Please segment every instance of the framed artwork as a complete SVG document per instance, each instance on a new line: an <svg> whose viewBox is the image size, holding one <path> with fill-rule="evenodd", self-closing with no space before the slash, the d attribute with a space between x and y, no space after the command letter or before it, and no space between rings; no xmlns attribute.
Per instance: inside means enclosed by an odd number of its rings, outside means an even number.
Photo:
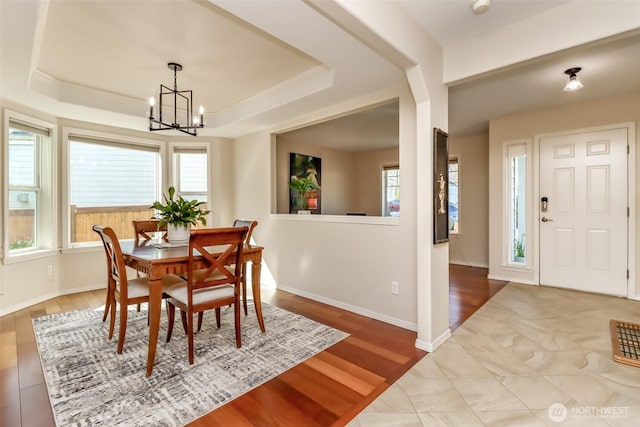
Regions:
<svg viewBox="0 0 640 427"><path fill-rule="evenodd" d="M448 242L448 237L449 229L448 224L449 220L448 197L448 134L439 129L434 128L433 143L433 159L434 163L433 190L433 224L434 228L433 233L434 244Z"/></svg>
<svg viewBox="0 0 640 427"><path fill-rule="evenodd" d="M290 167L289 182L290 194L289 213L306 214L321 214L321 158L297 153L290 153Z"/></svg>

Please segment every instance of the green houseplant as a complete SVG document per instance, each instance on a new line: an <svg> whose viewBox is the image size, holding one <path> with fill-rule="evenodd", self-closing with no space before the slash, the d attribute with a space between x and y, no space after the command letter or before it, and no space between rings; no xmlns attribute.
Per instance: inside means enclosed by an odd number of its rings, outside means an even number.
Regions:
<svg viewBox="0 0 640 427"><path fill-rule="evenodd" d="M525 255L524 235L522 238L518 239L514 239L514 260L516 261L520 261L520 262L524 261Z"/></svg>
<svg viewBox="0 0 640 427"><path fill-rule="evenodd" d="M292 177L289 185L292 190L296 193L299 204L301 210L307 210L307 200L305 196L309 191L316 189L316 186L311 177L307 176L302 178L296 177Z"/></svg>
<svg viewBox="0 0 640 427"><path fill-rule="evenodd" d="M156 216L160 221L160 225L167 225L168 240L172 243L176 243L188 241L189 237L189 233L191 225L196 226L199 221L202 225L206 225L206 218L210 211L202 208L206 202L194 200L188 201L181 196L175 197L175 189L172 185L168 190L168 196L163 194L164 203L157 201L150 207L157 211Z"/></svg>

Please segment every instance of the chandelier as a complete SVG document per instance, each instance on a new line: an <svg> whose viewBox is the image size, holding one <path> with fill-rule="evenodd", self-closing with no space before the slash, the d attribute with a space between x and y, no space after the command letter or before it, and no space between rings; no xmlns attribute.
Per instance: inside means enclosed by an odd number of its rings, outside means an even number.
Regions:
<svg viewBox="0 0 640 427"><path fill-rule="evenodd" d="M204 108L200 105L199 112L199 116L194 115L192 97L192 90L186 90L179 91L177 88L177 72L183 68L179 63L169 62L167 67L174 71L174 85L173 89L161 84L160 87L157 118L155 108L156 100L154 96L149 99L149 131L176 130L186 133L193 136L197 136L197 129L204 127ZM165 111L165 116L163 116L163 106L169 112ZM186 124L180 124L179 119L184 121ZM173 108L173 114L171 114L171 105Z"/></svg>

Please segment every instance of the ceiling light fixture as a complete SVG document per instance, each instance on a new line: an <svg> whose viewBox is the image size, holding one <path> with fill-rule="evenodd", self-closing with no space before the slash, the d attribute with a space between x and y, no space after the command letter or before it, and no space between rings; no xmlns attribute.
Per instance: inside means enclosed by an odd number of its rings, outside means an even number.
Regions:
<svg viewBox="0 0 640 427"><path fill-rule="evenodd" d="M572 91L577 90L583 87L583 85L577 77L577 73L581 71L581 67L577 67L573 68L569 68L563 72L569 76L569 80L565 86L563 91Z"/></svg>
<svg viewBox="0 0 640 427"><path fill-rule="evenodd" d="M488 11L490 6L491 0L471 0L471 6L474 13L479 15L484 13Z"/></svg>
<svg viewBox="0 0 640 427"><path fill-rule="evenodd" d="M169 62L167 67L174 71L174 85L173 90L161 84L160 88L158 110L158 116L156 119L154 109L156 102L155 96L149 99L149 131L177 130L193 136L197 136L197 129L204 127L204 109L201 105L199 111L199 116L193 115L192 90L185 90L179 91L177 88L177 71L181 71L183 67L179 63ZM169 123L163 121L163 106L173 107L173 121ZM180 124L178 120L179 114L181 120L185 120L186 124Z"/></svg>

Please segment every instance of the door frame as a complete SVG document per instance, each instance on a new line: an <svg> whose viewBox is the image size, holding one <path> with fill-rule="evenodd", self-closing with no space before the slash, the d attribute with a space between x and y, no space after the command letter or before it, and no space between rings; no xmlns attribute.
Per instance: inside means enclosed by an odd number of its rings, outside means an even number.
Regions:
<svg viewBox="0 0 640 427"><path fill-rule="evenodd" d="M638 299L636 293L636 239L636 131L634 122L624 122L622 123L575 129L549 133L535 134L533 140L533 150L535 154L533 160L533 207L527 210L532 213L534 237L537 250L534 261L534 283L540 286L540 219L539 215L540 187L540 142L542 138L565 136L581 133L619 129L623 128L627 130L627 145L628 149L627 162L627 205L629 209L627 224L627 264L628 268L627 293L627 299Z"/></svg>

